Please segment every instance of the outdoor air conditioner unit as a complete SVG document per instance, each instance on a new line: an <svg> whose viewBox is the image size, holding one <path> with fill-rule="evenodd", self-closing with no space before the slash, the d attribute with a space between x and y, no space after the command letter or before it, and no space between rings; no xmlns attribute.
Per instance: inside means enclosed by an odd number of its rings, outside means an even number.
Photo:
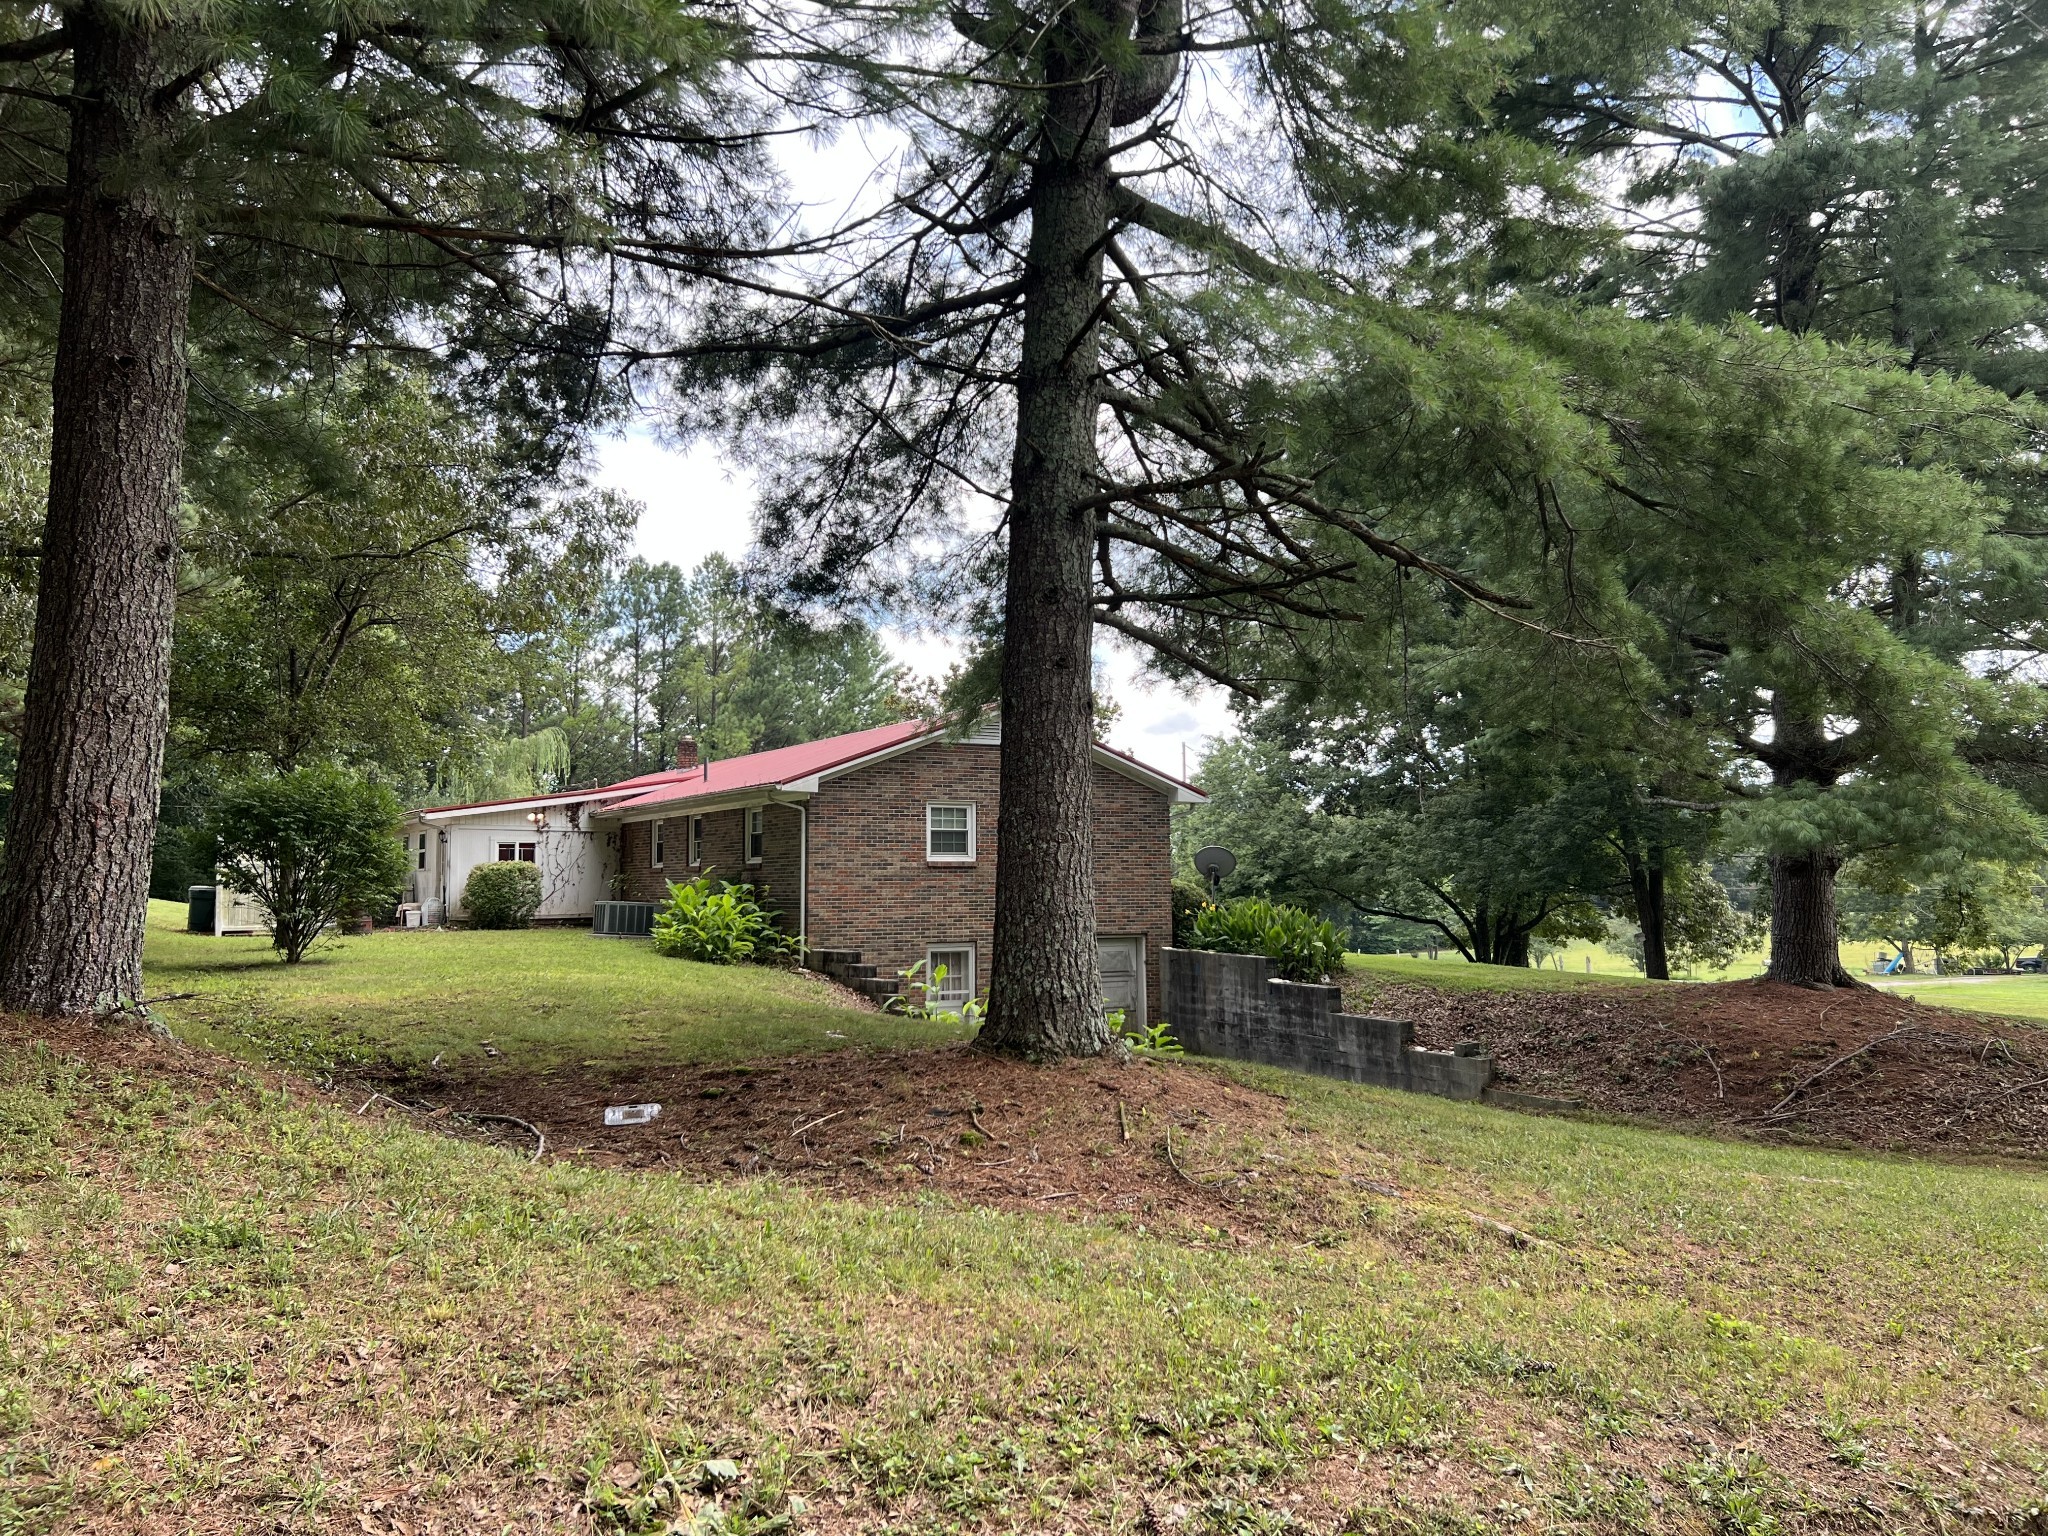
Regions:
<svg viewBox="0 0 2048 1536"><path fill-rule="evenodd" d="M592 935L598 937L649 937L657 905L649 902L614 901L597 901L593 907Z"/></svg>

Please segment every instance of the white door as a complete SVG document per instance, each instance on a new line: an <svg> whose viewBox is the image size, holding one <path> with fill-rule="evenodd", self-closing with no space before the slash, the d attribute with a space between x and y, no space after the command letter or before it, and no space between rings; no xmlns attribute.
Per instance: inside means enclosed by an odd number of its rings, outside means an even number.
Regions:
<svg viewBox="0 0 2048 1536"><path fill-rule="evenodd" d="M1127 1024L1141 1026L1146 1023L1144 990L1143 939L1136 937L1098 939L1098 959L1105 1009L1120 1009L1125 1012Z"/></svg>

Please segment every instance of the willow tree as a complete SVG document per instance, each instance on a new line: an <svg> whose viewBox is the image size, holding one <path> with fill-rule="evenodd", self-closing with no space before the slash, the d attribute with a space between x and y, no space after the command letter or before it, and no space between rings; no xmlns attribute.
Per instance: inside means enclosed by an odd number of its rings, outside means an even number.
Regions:
<svg viewBox="0 0 2048 1536"><path fill-rule="evenodd" d="M0 887L0 1008L60 1014L139 993L144 904L165 731L174 589L182 544L180 474L205 472L215 432L246 427L240 409L360 345L432 350L502 407L569 424L605 403L595 360L644 305L718 266L749 219L747 124L717 93L727 32L698 13L649 0L313 6L270 0L209 4L84 0L10 10L0 32L0 128L11 150L0 176L0 289L10 330L39 337L51 362L52 441L34 637Z"/></svg>
<svg viewBox="0 0 2048 1536"><path fill-rule="evenodd" d="M1096 966L1090 774L1092 641L1107 630L1193 673L1253 687L1228 654L1181 644L1175 615L1340 622L1367 571L1397 563L1491 606L1514 600L1413 548L1370 501L1329 501L1261 405L1269 372L1299 365L1258 348L1266 304L1336 310L1380 296L1425 230L1441 266L1522 238L1509 206L1541 207L1551 161L1469 139L1467 103L1491 90L1507 43L1457 5L1288 4L1189 12L1176 0L985 0L950 8L822 1L760 16L751 63L802 123L822 131L853 124L887 162L867 191L844 189L830 256L759 273L753 299L677 332L670 351L688 359L676 405L686 427L723 426L763 469L763 544L794 601L869 601L975 621L1000 647L1002 826L986 1046L1028 1055L1091 1054L1108 1046Z"/></svg>

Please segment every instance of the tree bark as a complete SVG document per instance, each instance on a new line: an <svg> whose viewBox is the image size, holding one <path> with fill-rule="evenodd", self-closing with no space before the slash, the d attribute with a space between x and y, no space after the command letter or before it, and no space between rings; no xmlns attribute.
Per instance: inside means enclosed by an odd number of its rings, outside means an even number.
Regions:
<svg viewBox="0 0 2048 1536"><path fill-rule="evenodd" d="M1840 963L1834 880L1843 860L1835 849L1819 849L1793 854L1775 854L1771 856L1772 902L1768 979L1812 987L1850 987L1858 984Z"/></svg>
<svg viewBox="0 0 2048 1536"><path fill-rule="evenodd" d="M184 340L194 257L167 193L164 161L175 139L175 111L158 94L177 70L178 34L89 3L66 13L74 60L61 312L53 384L53 444L36 616L19 761L0 876L0 1008L46 1015L83 1013L141 992L141 951L168 705L179 489L186 402Z"/></svg>
<svg viewBox="0 0 2048 1536"><path fill-rule="evenodd" d="M1002 671L1001 797L993 960L988 1017L979 1039L990 1049L1034 1058L1097 1054L1109 1047L1096 950L1093 866L1091 648L1095 517L1088 504L1097 483L1099 315L1112 186L1106 154L1115 86L1082 47L1071 58L1053 46L1046 66L1049 92L1034 177L1009 518Z"/></svg>
<svg viewBox="0 0 2048 1536"><path fill-rule="evenodd" d="M1649 979L1669 980L1665 896L1665 874L1661 850L1642 852L1632 850L1626 855L1633 902L1642 939L1645 976Z"/></svg>

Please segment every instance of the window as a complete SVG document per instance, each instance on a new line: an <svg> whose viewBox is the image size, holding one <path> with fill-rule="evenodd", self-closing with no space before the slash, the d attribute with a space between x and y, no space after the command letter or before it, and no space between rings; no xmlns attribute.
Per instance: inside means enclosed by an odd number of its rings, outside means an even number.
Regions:
<svg viewBox="0 0 2048 1536"><path fill-rule="evenodd" d="M688 823L688 864L694 868L702 865L702 842L703 820L702 816L692 816Z"/></svg>
<svg viewBox="0 0 2048 1536"><path fill-rule="evenodd" d="M748 808L746 824L746 859L749 864L761 862L764 850L763 807Z"/></svg>
<svg viewBox="0 0 2048 1536"><path fill-rule="evenodd" d="M497 862L523 861L528 862L536 862L536 846L533 842L517 843L504 842L497 844Z"/></svg>
<svg viewBox="0 0 2048 1536"><path fill-rule="evenodd" d="M421 833L418 839L417 868L424 871L427 867L427 859L428 839L426 833Z"/></svg>
<svg viewBox="0 0 2048 1536"><path fill-rule="evenodd" d="M537 848L535 843L528 842L518 844L519 850L518 857L521 862L537 863Z"/></svg>
<svg viewBox="0 0 2048 1536"><path fill-rule="evenodd" d="M970 804L933 804L927 806L927 857L939 861L971 861L975 855L975 826L974 807Z"/></svg>
<svg viewBox="0 0 2048 1536"><path fill-rule="evenodd" d="M664 864L664 821L656 820L651 825L651 865L655 868L662 868Z"/></svg>
<svg viewBox="0 0 2048 1536"><path fill-rule="evenodd" d="M949 946L928 948L925 977L927 989L926 1000L932 1006L956 1010L975 996L974 951L972 947Z"/></svg>

